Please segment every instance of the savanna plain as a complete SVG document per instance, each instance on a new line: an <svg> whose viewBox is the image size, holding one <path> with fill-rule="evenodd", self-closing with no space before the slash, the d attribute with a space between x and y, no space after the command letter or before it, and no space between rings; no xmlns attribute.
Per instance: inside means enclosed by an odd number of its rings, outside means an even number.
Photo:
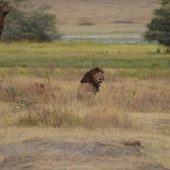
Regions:
<svg viewBox="0 0 170 170"><path fill-rule="evenodd" d="M170 69L170 55L165 48L157 45L129 45L105 44L85 42L70 42L36 43L23 42L21 43L0 43L0 138L0 170L64 170L69 169L76 170L105 170L166 170L170 169ZM105 73L105 80L101 87L100 91L93 100L88 101L78 102L76 95L80 80L87 70L94 67L99 67L103 69Z"/></svg>

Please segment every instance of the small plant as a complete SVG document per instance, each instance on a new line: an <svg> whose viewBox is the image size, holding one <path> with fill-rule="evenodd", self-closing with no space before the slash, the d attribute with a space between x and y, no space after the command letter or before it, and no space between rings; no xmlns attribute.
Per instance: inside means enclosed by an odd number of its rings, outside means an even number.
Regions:
<svg viewBox="0 0 170 170"><path fill-rule="evenodd" d="M130 91L129 98L129 103L133 102L136 98L136 91L135 90L131 92Z"/></svg>
<svg viewBox="0 0 170 170"><path fill-rule="evenodd" d="M30 101L32 100L31 99L27 97L26 97L24 98L23 98L18 102L17 107L19 107L20 110L25 110L26 109L34 103Z"/></svg>
<svg viewBox="0 0 170 170"><path fill-rule="evenodd" d="M79 23L79 25L86 26L90 26L94 25L94 23L85 18L81 19L81 21Z"/></svg>
<svg viewBox="0 0 170 170"><path fill-rule="evenodd" d="M156 51L156 53L160 54L161 52L160 48L159 47Z"/></svg>
<svg viewBox="0 0 170 170"><path fill-rule="evenodd" d="M170 48L166 48L166 53L169 54L170 52Z"/></svg>
<svg viewBox="0 0 170 170"><path fill-rule="evenodd" d="M13 85L9 86L5 89L7 90L5 90L9 100L11 100L13 103L15 101L18 95L20 95L20 93L17 87Z"/></svg>

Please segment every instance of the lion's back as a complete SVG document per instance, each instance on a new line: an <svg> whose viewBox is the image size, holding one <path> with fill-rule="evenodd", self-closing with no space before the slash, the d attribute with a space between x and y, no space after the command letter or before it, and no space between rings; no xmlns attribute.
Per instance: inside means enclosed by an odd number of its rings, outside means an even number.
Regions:
<svg viewBox="0 0 170 170"><path fill-rule="evenodd" d="M94 89L92 85L88 83L81 83L79 87L78 88L77 94L77 98L80 102L80 100L89 99L93 97L94 95Z"/></svg>

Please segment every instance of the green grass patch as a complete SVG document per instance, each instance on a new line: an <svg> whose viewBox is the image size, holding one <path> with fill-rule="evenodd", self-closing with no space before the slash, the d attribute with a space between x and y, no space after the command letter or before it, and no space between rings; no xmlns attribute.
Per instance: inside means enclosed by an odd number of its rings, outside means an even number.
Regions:
<svg viewBox="0 0 170 170"><path fill-rule="evenodd" d="M0 44L0 66L3 67L48 67L51 65L61 68L90 68L96 66L104 68L120 68L135 69L139 68L148 69L166 69L170 68L170 54L165 53L163 48L161 49L161 53L157 53L158 45L111 45L92 43L87 42L73 43L65 43L61 42L49 43L35 43L21 42L23 43Z"/></svg>

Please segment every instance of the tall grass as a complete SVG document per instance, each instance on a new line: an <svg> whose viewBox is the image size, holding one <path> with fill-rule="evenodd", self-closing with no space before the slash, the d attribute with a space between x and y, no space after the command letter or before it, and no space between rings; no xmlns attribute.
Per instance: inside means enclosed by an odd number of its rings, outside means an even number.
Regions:
<svg viewBox="0 0 170 170"><path fill-rule="evenodd" d="M123 114L120 110L113 107L107 105L99 106L96 101L86 102L81 103L77 101L76 96L76 87L74 83L71 85L71 89L67 89L67 87L63 87L63 82L54 82L54 80L45 79L37 82L36 80L31 80L23 78L10 80L10 85L9 82L9 78L5 77L2 84L1 89L0 100L11 105L13 110L10 116L13 122L12 124L28 126L39 126L66 127L74 127L97 128L116 127L125 128L131 128L133 124L130 120L127 115ZM15 114L15 121L13 118L12 114ZM70 84L67 80L65 83ZM5 116L4 114L0 116Z"/></svg>
<svg viewBox="0 0 170 170"><path fill-rule="evenodd" d="M113 127L127 129L129 128L134 129L136 128L136 122L129 117L128 112L169 112L170 108L169 104L170 102L170 98L169 79L154 81L156 80L137 80L129 79L106 80L101 89L101 92L95 96L95 99L87 102L78 102L76 96L78 84L78 80L74 81L70 80L59 80L52 78L40 78L26 77L14 75L11 78L10 74L5 76L1 76L1 80L0 101L6 104L10 109L9 114L0 113L0 117L4 117L7 116L10 124L23 126L68 127L73 128L73 127L96 128L106 128Z"/></svg>
<svg viewBox="0 0 170 170"><path fill-rule="evenodd" d="M170 56L163 47L159 47L159 53L157 50L157 45L121 45L111 44L109 45L86 42L72 43L57 42L53 43L36 43L22 42L22 48L20 43L0 44L0 101L9 107L9 115L0 113L1 116L7 115L12 118L12 124L31 126L75 127L96 128L101 127L103 128L108 127L131 128L134 123L125 112L169 112L170 108L170 90L168 85L170 81L169 77L170 69ZM76 97L77 89L80 80L86 70L82 68L96 67L96 66L104 68L105 72L105 82L102 87L100 93L96 95L94 100L86 103L77 102Z"/></svg>

